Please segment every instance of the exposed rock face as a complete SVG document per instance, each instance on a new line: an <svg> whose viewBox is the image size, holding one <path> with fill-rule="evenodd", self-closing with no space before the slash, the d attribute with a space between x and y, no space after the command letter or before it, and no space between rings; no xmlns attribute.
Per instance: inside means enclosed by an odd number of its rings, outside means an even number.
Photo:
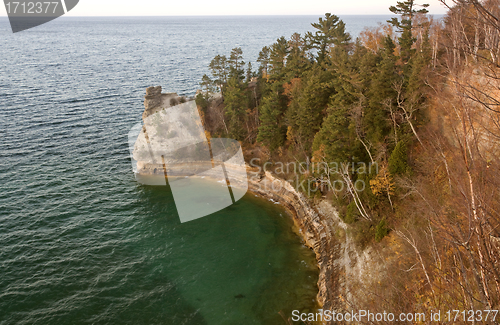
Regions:
<svg viewBox="0 0 500 325"><path fill-rule="evenodd" d="M185 98L180 96L175 93L162 93L162 86L157 86L153 87L147 87L144 104L145 108L142 116L143 122L150 116L165 109L176 105L186 100ZM140 174L147 175L153 175L164 176L165 171L163 163L159 161L155 162L144 160L139 157L135 157L136 153L133 154L137 161L137 166ZM145 139L146 144L150 143L149 135L146 131L146 127L144 124L143 128L143 132Z"/></svg>
<svg viewBox="0 0 500 325"><path fill-rule="evenodd" d="M162 93L162 86L156 86L154 87L148 87L146 90L146 94L144 103L145 109L142 116L143 120L149 116L161 110L169 107L174 106L186 99L180 96L176 93Z"/></svg>
<svg viewBox="0 0 500 325"><path fill-rule="evenodd" d="M319 291L317 297L318 302L324 309L335 310L339 277L334 263L338 256L339 246L332 231L332 221L326 217L321 215L310 206L307 199L303 194L297 192L292 185L285 181L275 178L267 171L262 178L255 175L249 176L249 190L264 197L269 198L281 203L283 206L292 212L294 222L298 229L301 236L308 247L312 248L316 255L320 272L319 275L318 285Z"/></svg>
<svg viewBox="0 0 500 325"><path fill-rule="evenodd" d="M144 104L146 110L154 108L159 105L160 105L161 101L161 94L162 88L161 86L157 86L155 87L148 87L146 90L146 94Z"/></svg>
<svg viewBox="0 0 500 325"><path fill-rule="evenodd" d="M365 289L375 286L386 276L386 269L392 260L397 259L396 255L390 259L384 258L392 255L388 252L378 251L373 247L369 247L362 251L358 248L349 232L349 226L342 221L337 212L328 201L323 200L313 205L303 194L298 192L290 183L274 177L271 173L267 172L263 175L249 172L249 190L264 197L278 202L291 212L299 233L308 247L312 248L316 255L319 269L318 291L317 300L323 309L339 312L348 311L363 305L365 299L371 295L366 295ZM335 324L333 322L325 322L325 324Z"/></svg>
<svg viewBox="0 0 500 325"><path fill-rule="evenodd" d="M155 179L140 178L147 184L158 185L167 174L169 178L178 177L192 177L200 175L220 181L225 180L231 183L231 186L246 190L248 185L246 168L240 144L236 140L216 138L207 139L207 137L199 111L194 101L181 97L174 93L166 94L161 93L162 87L147 87L145 97L143 119L144 124L135 141L132 157L136 161L135 168L136 176L161 176ZM225 170L222 174L221 164Z"/></svg>

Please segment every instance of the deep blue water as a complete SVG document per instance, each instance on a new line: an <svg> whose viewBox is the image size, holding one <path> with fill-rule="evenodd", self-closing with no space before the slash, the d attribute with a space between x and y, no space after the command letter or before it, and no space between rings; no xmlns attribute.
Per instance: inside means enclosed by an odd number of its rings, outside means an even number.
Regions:
<svg viewBox="0 0 500 325"><path fill-rule="evenodd" d="M217 54L228 54L232 48L241 46L247 61L255 61L259 50L283 35L288 37L294 32L304 33L318 17L176 17L152 18L61 18L31 30L12 34L6 18L0 16L0 324L280 324L279 310L289 315L292 309L309 310L315 308L317 272L312 252L301 244L300 238L293 233L290 218L280 207L249 194L236 204L216 214L180 225L168 188L142 186L134 180L128 150L128 130L141 119L145 87L162 84L164 90L192 96L211 59ZM366 25L374 25L388 17L343 17L354 36Z"/></svg>

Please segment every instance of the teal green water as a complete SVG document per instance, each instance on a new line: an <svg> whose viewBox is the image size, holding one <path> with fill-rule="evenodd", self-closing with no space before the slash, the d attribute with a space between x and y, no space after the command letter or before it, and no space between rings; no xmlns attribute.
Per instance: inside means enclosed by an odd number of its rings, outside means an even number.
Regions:
<svg viewBox="0 0 500 325"><path fill-rule="evenodd" d="M109 215L95 217L52 212L52 216L43 220L32 215L29 220L19 221L26 229L12 232L2 227L1 279L0 324L55 324L285 324L278 312L290 315L293 309L308 310L315 308L316 285L318 273L312 252L302 244L293 230L290 216L279 206L249 194L234 205L213 215L183 224L179 222L168 187L149 187L130 184L136 198L127 205L109 203ZM1 223L14 222L4 217ZM92 210L92 199L86 208Z"/></svg>
<svg viewBox="0 0 500 325"><path fill-rule="evenodd" d="M146 223L147 231L154 231L153 237L160 239L160 243L145 240L143 248L149 252L159 252L157 269L158 277L173 279L189 313L195 317L196 313L190 309L197 310L207 324L279 324L284 323L278 313L281 311L290 316L292 309L306 310L316 307L314 299L317 292L317 270L312 252L301 244L293 230L290 218L282 208L262 199L248 195L234 205L213 215L183 224L176 224L176 220L157 220L148 218ZM157 207L161 212L161 203L169 195L168 191L155 188L147 190L149 205Z"/></svg>

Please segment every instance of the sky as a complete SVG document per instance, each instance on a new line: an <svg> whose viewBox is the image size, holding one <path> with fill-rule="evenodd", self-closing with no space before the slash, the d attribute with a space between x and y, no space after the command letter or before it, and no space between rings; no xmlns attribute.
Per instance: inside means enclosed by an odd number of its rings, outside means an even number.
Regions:
<svg viewBox="0 0 500 325"><path fill-rule="evenodd" d="M177 1L155 0L80 0L77 6L66 15L71 16L179 16L202 15L323 15L327 12L337 15L379 15L390 14L388 7L396 4L397 0L266 0L252 0L248 1L228 0L185 0ZM444 14L447 10L436 0L429 0L417 3L430 3L429 10L431 14ZM6 16L6 8L1 5L0 16Z"/></svg>

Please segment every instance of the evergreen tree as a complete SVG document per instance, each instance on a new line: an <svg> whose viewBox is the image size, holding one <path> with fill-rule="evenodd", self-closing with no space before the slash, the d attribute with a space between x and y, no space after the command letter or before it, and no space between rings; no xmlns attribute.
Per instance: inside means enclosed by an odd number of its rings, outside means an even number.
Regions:
<svg viewBox="0 0 500 325"><path fill-rule="evenodd" d="M260 125L258 131L257 141L264 143L271 151L273 151L284 144L286 133L286 127L283 122L284 105L283 97L281 94L281 88L277 82L272 84L270 93L262 99L262 103L259 109L260 111Z"/></svg>
<svg viewBox="0 0 500 325"><path fill-rule="evenodd" d="M207 95L208 97L209 93L214 92L214 81L209 78L208 75L204 74L200 83L201 88L202 86L202 91L206 97Z"/></svg>
<svg viewBox="0 0 500 325"><path fill-rule="evenodd" d="M213 80L212 80L205 74L204 74L200 83L201 88L201 92L196 95L195 100L196 104L201 107L201 108L204 112L208 107L209 103L210 94L214 92L215 89Z"/></svg>
<svg viewBox="0 0 500 325"><path fill-rule="evenodd" d="M387 21L391 24L396 27L401 34L399 38L400 54L403 65L403 70L407 76L410 69L408 65L414 52L413 46L415 39L412 34L413 23L413 19L416 14L420 13L425 14L429 12L426 8L430 5L426 4L421 5L422 9L416 10L417 5L414 0L407 0L405 1L398 1L396 6L392 6L388 9L394 14L401 15L401 19L395 18L395 17Z"/></svg>
<svg viewBox="0 0 500 325"><path fill-rule="evenodd" d="M399 141L392 152L389 158L388 163L388 168L390 173L394 175L403 174L411 172L411 170L408 164L407 145L406 141Z"/></svg>
<svg viewBox="0 0 500 325"><path fill-rule="evenodd" d="M336 56L330 58L331 65L329 65L328 70L333 74L332 83L335 90L330 99L330 106L337 108L344 107L348 107L359 101L362 96L363 86L360 77L359 67L357 66L362 62L355 60L359 58L349 56L348 52L344 49L343 50L339 48Z"/></svg>
<svg viewBox="0 0 500 325"><path fill-rule="evenodd" d="M244 87L237 77L229 79L225 93L224 100L224 110L226 119L228 122L229 136L237 140L243 140L246 132L244 128L245 120L245 114L247 99Z"/></svg>
<svg viewBox="0 0 500 325"><path fill-rule="evenodd" d="M334 49L342 51L347 53L351 44L351 38L350 34L346 31L346 27L344 22L340 19L335 29L333 45L334 44L335 45ZM333 53L336 54L338 53Z"/></svg>
<svg viewBox="0 0 500 325"><path fill-rule="evenodd" d="M253 76L252 66L251 62L248 62L246 73L246 82L247 84L250 83Z"/></svg>
<svg viewBox="0 0 500 325"><path fill-rule="evenodd" d="M303 88L299 96L295 96L290 104L290 108L287 120L293 131L297 136L303 148L309 151L315 134L321 128L321 124L324 117L329 99L334 91L332 84L332 74L322 69L319 65L315 65L304 77Z"/></svg>
<svg viewBox="0 0 500 325"><path fill-rule="evenodd" d="M271 47L270 54L270 63L271 67L270 72L270 78L273 80L277 80L282 81L284 76L286 60L288 53L288 41L284 37L280 37Z"/></svg>
<svg viewBox="0 0 500 325"><path fill-rule="evenodd" d="M369 87L370 87L373 77L377 72L377 65L380 60L380 56L358 43L357 43L351 57L351 61L354 62L357 67L359 74L359 88L362 89L363 94L367 95L366 92Z"/></svg>
<svg viewBox="0 0 500 325"><path fill-rule="evenodd" d="M325 19L319 17L319 22L310 24L317 30L313 35L311 32L307 32L306 37L309 48L317 50L317 61L320 63L324 61L331 45L339 45L348 43L350 37L345 31L345 25L339 18L339 17L330 13L325 13Z"/></svg>
<svg viewBox="0 0 500 325"><path fill-rule="evenodd" d="M351 160L352 157L357 155L359 148L359 144L354 133L354 127L347 108L330 108L321 128L315 136L313 146L313 151L317 151L320 147L324 147L324 156L328 162L333 162L344 163Z"/></svg>
<svg viewBox="0 0 500 325"><path fill-rule="evenodd" d="M229 65L229 78L234 78L239 81L243 81L245 72L244 70L245 62L243 61L242 54L242 49L238 47L239 48L233 48L232 50L228 61Z"/></svg>
<svg viewBox="0 0 500 325"><path fill-rule="evenodd" d="M310 67L311 62L307 59L306 44L305 40L298 33L294 33L288 43L289 47L289 53L286 62L286 71L285 82L289 82L295 78L300 78Z"/></svg>
<svg viewBox="0 0 500 325"><path fill-rule="evenodd" d="M379 54L380 61L377 66L377 72L372 78L372 82L368 94L369 101L365 111L364 124L366 127L366 136L371 143L375 143L384 142L384 138L389 134L390 130L389 117L387 111L387 105L394 105L396 94L394 86L399 78L396 67L397 58L394 54L395 45L391 38L387 36L384 41L384 47Z"/></svg>
<svg viewBox="0 0 500 325"><path fill-rule="evenodd" d="M425 80L424 73L426 69L429 65L431 61L431 47L429 41L429 32L428 28L424 31L422 45L421 47L412 60L411 71L408 82L407 92L409 96L407 96L417 103L423 101L422 91L425 87Z"/></svg>
<svg viewBox="0 0 500 325"><path fill-rule="evenodd" d="M209 68L211 72L215 79L214 82L216 86L220 89L221 93L224 93L224 86L226 85L229 73L228 62L226 56L217 55L209 64Z"/></svg>
<svg viewBox="0 0 500 325"><path fill-rule="evenodd" d="M264 46L260 52L259 53L257 61L260 64L259 69L259 75L262 77L267 78L268 72L269 62L269 58L270 50L268 46Z"/></svg>

